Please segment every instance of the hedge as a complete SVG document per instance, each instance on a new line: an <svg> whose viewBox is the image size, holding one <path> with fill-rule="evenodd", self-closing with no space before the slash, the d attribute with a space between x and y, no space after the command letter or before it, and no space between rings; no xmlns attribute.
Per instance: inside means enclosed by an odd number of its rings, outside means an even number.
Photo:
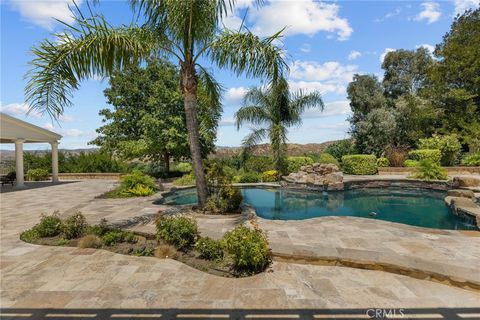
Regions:
<svg viewBox="0 0 480 320"><path fill-rule="evenodd" d="M357 155L346 155L342 157L342 164L343 172L347 174L362 175L372 175L377 173L377 160L376 156L372 155L359 154Z"/></svg>
<svg viewBox="0 0 480 320"><path fill-rule="evenodd" d="M288 173L297 172L299 171L301 166L313 164L314 160L309 157L295 156L297 157L288 157L287 160L287 169Z"/></svg>
<svg viewBox="0 0 480 320"><path fill-rule="evenodd" d="M420 149L416 150L413 150L409 152L409 159L418 161L425 160L429 160L433 162L434 163L438 163L439 165L441 160L442 154L441 156L441 151L437 149Z"/></svg>

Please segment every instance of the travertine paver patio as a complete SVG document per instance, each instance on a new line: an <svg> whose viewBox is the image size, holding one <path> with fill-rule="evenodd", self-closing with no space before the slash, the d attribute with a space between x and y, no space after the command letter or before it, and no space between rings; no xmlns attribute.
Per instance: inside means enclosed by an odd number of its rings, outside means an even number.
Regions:
<svg viewBox="0 0 480 320"><path fill-rule="evenodd" d="M156 208L146 199L101 200L94 197L112 187L113 182L97 181L84 181L75 183L9 193L1 195L1 239L0 255L1 265L1 289L0 304L2 308L213 308L315 308L390 307L480 307L480 294L441 284L383 272L349 268L293 264L274 262L270 271L250 278L230 279L213 276L191 268L174 260L127 256L102 250L53 247L31 245L18 240L20 232L36 223L41 212L50 212L56 209L63 213L79 209L87 215L89 221L98 221L102 216L114 221L117 213L120 219L150 212Z"/></svg>

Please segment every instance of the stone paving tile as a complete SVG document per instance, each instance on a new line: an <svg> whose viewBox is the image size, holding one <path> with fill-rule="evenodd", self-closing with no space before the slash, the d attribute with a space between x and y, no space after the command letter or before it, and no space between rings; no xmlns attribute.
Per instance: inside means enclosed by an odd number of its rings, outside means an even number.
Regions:
<svg viewBox="0 0 480 320"><path fill-rule="evenodd" d="M20 232L36 223L41 212L50 212L57 208L63 215L72 208L80 208L90 222L99 221L104 215L116 222L146 212L154 212L159 208L151 204L154 198L113 201L105 201L94 197L113 187L116 183L107 181L85 181L74 183L1 194L0 234L1 307L54 308L296 308L346 308L379 306L388 307L480 307L480 293L464 290L441 284L383 272L340 267L307 265L274 262L268 272L247 278L236 279L213 276L191 268L177 261L172 260L119 255L108 251L31 245L18 240ZM366 250L375 251L376 246L364 241L364 234L354 233L346 223L344 229L334 230L339 227L338 222L326 221L329 231L323 236L316 223L308 229L317 233L313 244L327 247L335 245L334 234L344 234L348 246L364 246ZM277 236L271 235L271 241L306 244L306 235L297 234L297 225L275 222ZM389 237L400 239L405 235L405 231L392 230ZM386 231L376 230L372 225L365 225L365 229L384 237ZM459 252L455 258L462 259L467 253ZM443 236L448 238L457 239L450 232ZM449 251L438 253L437 259ZM469 241L476 241L475 237L468 237ZM101 207L103 211L97 211L97 206Z"/></svg>

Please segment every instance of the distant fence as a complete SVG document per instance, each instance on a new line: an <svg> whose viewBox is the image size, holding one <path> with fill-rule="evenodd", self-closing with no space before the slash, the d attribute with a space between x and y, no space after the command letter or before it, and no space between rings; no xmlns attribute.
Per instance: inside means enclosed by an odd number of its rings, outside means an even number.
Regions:
<svg viewBox="0 0 480 320"><path fill-rule="evenodd" d="M59 173L59 179L62 180L79 180L90 179L109 180L118 180L125 174L123 173Z"/></svg>
<svg viewBox="0 0 480 320"><path fill-rule="evenodd" d="M409 167L381 167L377 169L379 175L402 175L409 174L415 172L415 168ZM447 171L448 175L463 175L480 174L480 167L444 167Z"/></svg>

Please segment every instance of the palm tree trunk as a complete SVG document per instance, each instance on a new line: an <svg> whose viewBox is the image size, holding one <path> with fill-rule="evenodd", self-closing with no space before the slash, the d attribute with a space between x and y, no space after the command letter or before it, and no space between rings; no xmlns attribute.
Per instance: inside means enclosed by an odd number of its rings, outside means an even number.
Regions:
<svg viewBox="0 0 480 320"><path fill-rule="evenodd" d="M198 199L198 206L203 207L207 201L208 191L202 161L199 133L199 128L197 116L197 88L198 84L194 66L183 64L181 66L180 76L181 86L184 98L184 106L185 110L189 144L192 158L192 162L195 176Z"/></svg>

